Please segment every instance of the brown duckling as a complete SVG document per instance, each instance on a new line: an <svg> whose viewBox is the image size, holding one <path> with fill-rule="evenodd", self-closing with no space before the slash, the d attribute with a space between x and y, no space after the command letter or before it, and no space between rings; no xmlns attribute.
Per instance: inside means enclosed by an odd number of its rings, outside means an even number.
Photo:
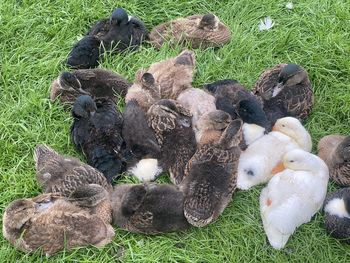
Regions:
<svg viewBox="0 0 350 263"><path fill-rule="evenodd" d="M231 37L230 29L220 21L219 18L210 13L205 15L195 15L170 21L156 26L151 32L149 36L151 44L158 48L162 46L164 42L170 41L171 44L190 44L192 48L220 47L229 42Z"/></svg>
<svg viewBox="0 0 350 263"><path fill-rule="evenodd" d="M140 185L124 184L115 186L110 198L111 200L113 211L113 224L118 226L131 232L150 234L156 234L184 230L190 226L184 216L183 205L184 197L182 192L178 190L175 186L167 184L162 184L148 183Z"/></svg>
<svg viewBox="0 0 350 263"><path fill-rule="evenodd" d="M304 121L311 112L314 101L314 97L310 81L306 70L297 64L279 64L274 67L263 72L260 76L253 89L253 93L263 99L264 105L264 109L272 123L273 124L277 119L288 116L294 117Z"/></svg>
<svg viewBox="0 0 350 263"><path fill-rule="evenodd" d="M325 214L324 219L324 224L327 232L333 237L341 240L345 242L350 243L350 188L348 187L346 188L338 189L337 191L328 194L324 203L324 210Z"/></svg>
<svg viewBox="0 0 350 263"><path fill-rule="evenodd" d="M344 186L350 186L350 136L333 135L329 135L324 137L319 141L318 148L318 156L323 159L329 168L330 178L338 184Z"/></svg>
<svg viewBox="0 0 350 263"><path fill-rule="evenodd" d="M242 121L238 119L231 122L222 134L220 140L216 142L203 145L198 149L187 165L185 173L185 177L181 183L180 188L184 193L185 197L184 206L184 214L189 223L198 227L202 227L216 220L226 207L231 200L232 195L236 187L238 161L241 152L239 144L242 139Z"/></svg>
<svg viewBox="0 0 350 263"><path fill-rule="evenodd" d="M101 247L111 242L114 236L114 231L111 225L105 220L111 220L111 208L106 191L101 186L91 185L91 189L80 190L80 193L73 193L74 196L68 199L56 194L42 194L37 197L13 201L6 209L3 216L3 234L6 239L17 248L24 252L32 252L41 249L48 257L66 248L69 250L73 248L90 245ZM109 215L108 219L99 214L102 210ZM108 202L107 206L104 204L100 207L101 202ZM76 196L78 202L72 202Z"/></svg>
<svg viewBox="0 0 350 263"><path fill-rule="evenodd" d="M195 55L193 51L185 50L178 55L178 56L165 60L153 64L146 70L142 69L136 74L142 76L143 73L147 72L153 75L155 80L155 84L158 86L161 98L166 99L176 99L182 91L188 88L192 88L191 84L193 80L193 76L195 64Z"/></svg>
<svg viewBox="0 0 350 263"><path fill-rule="evenodd" d="M59 193L64 196L69 196L74 191L83 185L94 184L100 185L108 191L111 189L111 185L107 181L103 174L94 168L73 157L61 155L51 148L46 145L38 145L35 149L34 154L34 158L37 174L37 179L42 188L45 193Z"/></svg>
<svg viewBox="0 0 350 263"><path fill-rule="evenodd" d="M112 71L104 69L82 69L71 72L64 72L52 83L50 97L51 101L54 101L58 96L61 103L70 105L74 103L76 99L79 95L89 95L95 98L111 98L116 101L118 100L118 96L125 96L126 93L131 84L121 76Z"/></svg>

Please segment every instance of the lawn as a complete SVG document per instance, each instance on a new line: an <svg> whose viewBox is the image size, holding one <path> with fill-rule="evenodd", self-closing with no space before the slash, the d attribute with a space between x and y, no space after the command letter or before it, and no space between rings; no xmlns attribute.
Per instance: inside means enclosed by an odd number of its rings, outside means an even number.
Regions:
<svg viewBox="0 0 350 263"><path fill-rule="evenodd" d="M100 18L107 17L116 6L122 6L131 14L139 16L150 29L157 24L174 18L200 13L213 12L232 29L232 41L221 49L196 50L197 63L194 86L199 87L204 83L226 78L234 78L250 88L264 69L279 63L291 62L300 64L308 70L313 86L316 100L313 112L305 125L312 135L315 151L319 138L330 133L349 134L350 76L350 0L296 0L292 11L285 7L287 1L218 0L214 1L192 0L188 1L172 0L137 1L95 1L5 0L0 3L0 168L2 179L0 183L0 210L1 215L9 202L18 198L31 197L41 193L35 178L33 150L37 143L46 143L61 152L83 158L74 149L69 136L71 117L58 103L51 103L48 98L51 81L65 68L63 62L73 45L88 29L89 25ZM154 236L132 234L117 228L114 241L101 250L91 247L57 254L49 261L110 262L115 261L134 262L349 262L350 247L330 238L322 227L323 215L319 212L311 222L300 227L281 251L274 250L267 242L260 217L258 199L262 186L246 192L240 191L235 194L232 202L216 222L202 229L192 228L185 232ZM124 55L107 55L100 67L112 69L132 81L137 70L154 62L176 55L181 51L181 47L170 48L165 46L159 51L146 44L138 52ZM16 250L1 236L0 262L29 262L48 261L41 253L29 255ZM260 32L258 28L259 20L269 15L276 22L272 29ZM160 177L159 182L169 182L166 177ZM124 178L120 182L137 181L129 178ZM330 183L329 191L336 189L336 185ZM123 108L123 100L118 105Z"/></svg>

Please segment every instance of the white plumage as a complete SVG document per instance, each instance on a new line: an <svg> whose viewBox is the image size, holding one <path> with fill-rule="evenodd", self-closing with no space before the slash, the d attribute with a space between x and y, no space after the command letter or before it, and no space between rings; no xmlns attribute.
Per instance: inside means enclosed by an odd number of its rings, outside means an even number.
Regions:
<svg viewBox="0 0 350 263"><path fill-rule="evenodd" d="M147 182L155 180L158 175L162 172L162 168L158 166L158 160L156 159L149 158L147 159L143 159L138 162L135 166L130 169L129 168L129 172L139 179L139 180L143 182Z"/></svg>

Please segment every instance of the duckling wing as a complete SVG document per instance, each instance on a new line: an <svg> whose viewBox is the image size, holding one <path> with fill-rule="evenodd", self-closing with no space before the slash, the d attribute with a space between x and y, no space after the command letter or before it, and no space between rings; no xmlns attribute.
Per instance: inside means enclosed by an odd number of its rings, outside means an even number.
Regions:
<svg viewBox="0 0 350 263"><path fill-rule="evenodd" d="M129 23L133 24L132 25L132 29L131 46L135 46L133 47L139 46L142 42L144 40L148 38L148 31L145 25L142 21L135 17L131 17Z"/></svg>
<svg viewBox="0 0 350 263"><path fill-rule="evenodd" d="M109 19L103 19L94 24L88 32L87 35L92 36L98 37L98 38L108 33L108 32L110 28L110 24Z"/></svg>

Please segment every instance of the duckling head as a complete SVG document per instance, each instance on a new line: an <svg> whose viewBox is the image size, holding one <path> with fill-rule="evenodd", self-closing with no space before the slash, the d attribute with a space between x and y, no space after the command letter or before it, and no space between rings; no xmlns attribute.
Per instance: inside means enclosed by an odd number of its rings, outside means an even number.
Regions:
<svg viewBox="0 0 350 263"><path fill-rule="evenodd" d="M59 88L62 90L69 92L81 94L89 94L89 93L83 90L82 87L82 86L78 78L73 74L69 72L63 72L59 77L58 81L59 85Z"/></svg>
<svg viewBox="0 0 350 263"><path fill-rule="evenodd" d="M34 159L37 172L38 171L40 171L45 165L47 161L47 160L56 159L58 155L58 154L56 151L49 147L50 146L40 144L35 147L34 154ZM44 174L42 179L43 179L44 182L50 179L50 174Z"/></svg>
<svg viewBox="0 0 350 263"><path fill-rule="evenodd" d="M278 79L278 83L280 84L289 86L296 85L304 81L307 77L307 72L300 66L296 64L287 64L287 65L283 67L283 68L279 74Z"/></svg>
<svg viewBox="0 0 350 263"><path fill-rule="evenodd" d="M235 107L232 103L232 102L229 98L225 97L218 97L215 102L216 108L219 110L225 111L225 112L229 113L232 118L237 118L237 112Z"/></svg>
<svg viewBox="0 0 350 263"><path fill-rule="evenodd" d="M209 130L222 130L226 128L232 120L230 114L229 114L224 111L220 110L216 110L205 114L199 119L196 125L197 129L202 131Z"/></svg>
<svg viewBox="0 0 350 263"><path fill-rule="evenodd" d="M129 19L127 12L122 8L118 8L114 10L110 18L110 23L113 25L124 25L128 23Z"/></svg>
<svg viewBox="0 0 350 263"><path fill-rule="evenodd" d="M199 28L204 30L213 31L217 29L219 24L219 19L214 15L210 13L205 15L204 15L200 21L198 26Z"/></svg>
<svg viewBox="0 0 350 263"><path fill-rule="evenodd" d="M270 131L271 129L271 124L267 118L267 117L263 109L261 104L256 100L252 99L244 99L246 100L241 100L238 105L237 111L239 116L243 121L244 122L250 124L255 124L264 128L266 132Z"/></svg>
<svg viewBox="0 0 350 263"><path fill-rule="evenodd" d="M94 101L89 95L80 95L76 100L73 106L72 112L73 114L73 116L85 118L89 118L89 117L94 115L97 109L96 103Z"/></svg>
<svg viewBox="0 0 350 263"><path fill-rule="evenodd" d="M335 158L338 164L339 163L343 163L341 164L347 163L345 164L350 163L350 136L348 136L340 143L336 149L335 154Z"/></svg>
<svg viewBox="0 0 350 263"><path fill-rule="evenodd" d="M175 65L182 65L189 66L193 68L195 66L196 62L195 57L195 53L193 51L187 50L185 50L179 54L175 59Z"/></svg>
<svg viewBox="0 0 350 263"><path fill-rule="evenodd" d="M20 230L26 222L28 222L36 212L36 203L29 199L21 199L19 200L13 201L6 209L3 218L4 231L4 235L9 234L8 231L13 230Z"/></svg>
<svg viewBox="0 0 350 263"><path fill-rule="evenodd" d="M217 90L228 87L229 88L236 84L239 84L237 80L231 79L226 79L222 80L216 81L215 82L207 84L204 85L203 88L208 90L208 91L212 93L216 93L217 91Z"/></svg>
<svg viewBox="0 0 350 263"><path fill-rule="evenodd" d="M298 144L300 148L306 151L311 151L312 145L311 136L298 119L291 117L283 117L285 118L278 119L273 127L272 131L277 131L286 135L290 137Z"/></svg>

